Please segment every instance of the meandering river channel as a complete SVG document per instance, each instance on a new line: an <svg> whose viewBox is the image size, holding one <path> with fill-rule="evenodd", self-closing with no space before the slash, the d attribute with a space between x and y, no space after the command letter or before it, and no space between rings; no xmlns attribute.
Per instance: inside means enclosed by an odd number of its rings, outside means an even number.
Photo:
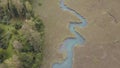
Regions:
<svg viewBox="0 0 120 68"><path fill-rule="evenodd" d="M61 63L54 63L52 67L53 68L72 68L73 60L73 50L76 45L82 45L85 41L84 37L80 35L76 30L75 32L75 27L77 26L81 28L85 27L87 24L87 22L85 18L84 18L77 12L64 4L64 0L60 0L60 4L59 2L60 7L63 11L67 11L72 13L73 14L78 18L79 18L81 22L70 22L69 27L70 32L76 36L74 37L69 37L64 40L61 46L59 51L62 53L62 52L66 52L67 54L66 59Z"/></svg>

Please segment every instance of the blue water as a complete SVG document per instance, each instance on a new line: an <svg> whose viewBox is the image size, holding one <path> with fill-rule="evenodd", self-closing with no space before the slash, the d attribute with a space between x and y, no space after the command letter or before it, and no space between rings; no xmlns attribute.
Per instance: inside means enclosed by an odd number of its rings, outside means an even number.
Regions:
<svg viewBox="0 0 120 68"><path fill-rule="evenodd" d="M78 26L81 28L85 27L87 24L86 20L84 19L86 18L84 18L78 13L74 10L70 8L64 4L64 0L60 0L60 6L63 11L67 11L72 13L76 16L78 17L76 18L79 18L81 22L70 22L69 27L70 32L74 34L76 36L74 37L70 37L65 39L60 48L60 51L61 53L66 52L67 54L67 56L65 60L61 63L57 63L53 64L53 67L51 68L72 68L73 60L72 61L73 57L73 49L78 43L78 45L82 45L85 41L86 40L82 37L84 36L81 36L76 30L75 32L75 27Z"/></svg>

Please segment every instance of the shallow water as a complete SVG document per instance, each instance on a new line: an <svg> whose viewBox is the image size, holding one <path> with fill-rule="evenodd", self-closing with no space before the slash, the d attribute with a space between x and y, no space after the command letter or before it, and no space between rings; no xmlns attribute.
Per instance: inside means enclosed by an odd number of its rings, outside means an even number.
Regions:
<svg viewBox="0 0 120 68"><path fill-rule="evenodd" d="M76 16L78 17L76 18L79 18L81 22L70 22L69 27L70 32L74 34L76 36L74 37L70 37L65 39L62 44L59 51L62 53L65 52L67 53L67 56L65 60L61 63L57 63L53 64L53 67L51 68L72 68L73 59L72 61L73 57L73 48L76 47L74 46L78 44L81 45L85 42L85 39L77 32L76 32L74 28L77 26L79 26L81 28L85 27L87 24L86 20L84 19L86 18L84 18L78 13L74 10L70 8L64 4L64 0L60 0L60 6L63 11L68 11L72 13Z"/></svg>

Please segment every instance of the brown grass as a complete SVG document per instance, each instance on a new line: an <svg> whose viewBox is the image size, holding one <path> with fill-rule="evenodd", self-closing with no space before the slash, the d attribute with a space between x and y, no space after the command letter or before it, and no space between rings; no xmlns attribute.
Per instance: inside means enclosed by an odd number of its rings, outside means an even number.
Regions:
<svg viewBox="0 0 120 68"><path fill-rule="evenodd" d="M81 33L80 34L84 36L86 40L85 46L83 47L76 47L74 53L74 59L73 68L119 68L120 63L119 65L120 58L117 56L120 56L119 53L119 43L115 44L114 43L118 42L120 39L119 37L120 33L119 31L120 27L119 20L120 16L119 13L120 11L118 6L120 6L119 4L119 0L104 0L106 1L98 0L76 0L78 1L70 0L66 0L66 4L77 11L88 20L88 25L86 28L82 29L81 29L77 27L76 30ZM41 7L38 6L37 8L35 5L35 9L36 15L39 15L43 20L46 27L45 31L46 35L46 44L44 52L45 56L44 57L43 67L41 68L51 68L52 63L58 60L60 60L64 57L61 57L62 55L58 53L58 49L60 45L66 37L74 36L69 32L68 25L69 25L69 21L79 21L77 18L68 12L65 12L60 9L59 4L59 0L54 0L52 1L48 0L44 0ZM112 16L109 14L110 13L114 16ZM117 20L117 23L114 21ZM36 3L35 4L36 6Z"/></svg>

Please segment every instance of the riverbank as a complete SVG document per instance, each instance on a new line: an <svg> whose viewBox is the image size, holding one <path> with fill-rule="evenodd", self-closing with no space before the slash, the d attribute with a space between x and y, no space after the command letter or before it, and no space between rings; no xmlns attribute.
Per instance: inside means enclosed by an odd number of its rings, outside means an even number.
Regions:
<svg viewBox="0 0 120 68"><path fill-rule="evenodd" d="M57 61L63 59L63 56L62 55L58 53L59 48L65 38L68 37L75 36L73 35L69 32L68 25L70 20L71 21L75 21L73 20L77 21L75 20L79 21L79 19L78 19L73 15L69 14L71 13L65 12L64 12L60 9L59 4L59 0L53 0L52 2L48 0L44 1L43 0L41 8L37 7L36 8L35 10L38 15L40 15L40 19L41 17L46 27L45 29L46 39L45 37L46 43L44 53L45 54L44 59L43 67L41 68L45 68L52 67L52 64Z"/></svg>

